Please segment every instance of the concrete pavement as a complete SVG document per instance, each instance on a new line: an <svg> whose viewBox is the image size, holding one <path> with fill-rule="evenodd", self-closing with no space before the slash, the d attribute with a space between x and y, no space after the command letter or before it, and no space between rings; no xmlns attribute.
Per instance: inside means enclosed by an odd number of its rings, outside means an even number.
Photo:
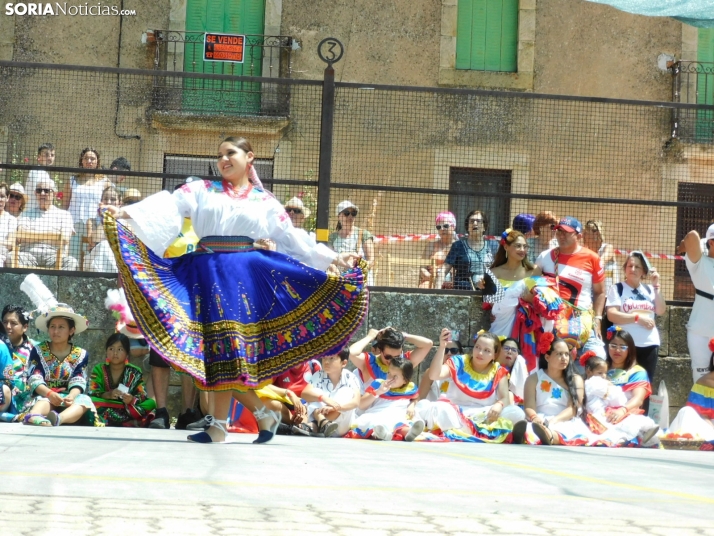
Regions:
<svg viewBox="0 0 714 536"><path fill-rule="evenodd" d="M231 434L231 445L200 445L187 443L183 431L64 427L52 429L2 424L0 432L0 536L30 535L197 534L224 535L321 534L380 536L446 534L603 534L714 535L714 453L632 449L574 448L471 444L434 444L280 437L264 447L250 444L254 436Z"/></svg>

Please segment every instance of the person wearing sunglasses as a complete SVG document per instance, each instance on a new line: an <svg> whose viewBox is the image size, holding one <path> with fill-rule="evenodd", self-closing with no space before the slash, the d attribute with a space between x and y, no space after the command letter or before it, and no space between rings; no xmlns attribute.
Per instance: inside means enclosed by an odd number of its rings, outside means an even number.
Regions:
<svg viewBox="0 0 714 536"><path fill-rule="evenodd" d="M357 341L350 346L350 359L357 369L359 378L366 385L377 379L385 380L388 376L389 364L394 357L406 357L416 368L426 357L433 345L433 341L424 337L401 332L391 326L379 330L371 328L365 337ZM411 351L404 352L403 347L406 342L416 347ZM371 346L371 351L366 349Z"/></svg>
<svg viewBox="0 0 714 536"><path fill-rule="evenodd" d="M58 251L58 246L43 242L43 235L54 237L59 233L67 244L75 231L71 215L68 211L59 208L54 205L56 187L53 179L40 179L34 192L38 201L38 207L26 211L18 218L17 227L18 231L29 231L33 233L33 239L24 239L20 245L19 260L22 266L37 267L55 269ZM69 254L65 245L61 265L62 270L76 270L78 265L77 259Z"/></svg>
<svg viewBox="0 0 714 536"><path fill-rule="evenodd" d="M435 267L437 271L443 264L450 249L454 242L458 240L458 236L456 232L456 218L451 212L445 211L438 214L435 221L435 227L437 234L437 238L426 245L421 258L430 261L430 264L422 266L420 270L419 288L434 288L436 275L431 267ZM451 279L450 276L444 282L449 283Z"/></svg>
<svg viewBox="0 0 714 536"><path fill-rule="evenodd" d="M8 259L9 252L13 247L17 225L17 219L4 209L7 205L9 190L8 184L0 183L0 267L4 267Z"/></svg>
<svg viewBox="0 0 714 536"><path fill-rule="evenodd" d="M369 286L374 285L374 277L372 268L374 263L374 245L373 236L368 230L360 228L355 224L359 213L359 208L350 201L346 200L339 203L336 210L338 221L336 228L336 232L331 233L328 239L328 243L329 247L338 253L354 253L362 258L367 262L369 270L368 281Z"/></svg>
<svg viewBox="0 0 714 536"><path fill-rule="evenodd" d="M14 183L9 187L8 194L8 198L6 206L6 209L8 213L16 218L20 216L26 207L27 196L26 196L24 187L19 183Z"/></svg>
<svg viewBox="0 0 714 536"><path fill-rule="evenodd" d="M650 379L645 369L637 364L637 354L634 339L630 333L613 325L607 332L607 360L608 367L607 378L616 386L621 388L627 400L625 405L609 410L606 418L608 425L608 430L590 440L590 444L599 445L624 445L638 437L647 436L651 438L657 430L654 421L642 414L642 406L651 393Z"/></svg>
<svg viewBox="0 0 714 536"><path fill-rule="evenodd" d="M433 402L439 399L440 395L448 390L449 380L431 380L428 374L422 374L419 385L419 400L425 399ZM462 344L459 340L453 340L454 336L452 335L452 340L446 342L445 349L445 357L460 355L464 355L464 348ZM454 330L450 331L453 335Z"/></svg>
<svg viewBox="0 0 714 536"><path fill-rule="evenodd" d="M544 251L557 247L558 243L555 237L555 232L554 228L560 221L552 211L545 211L537 214L533 223L533 231L535 239L532 245L532 253L536 259Z"/></svg>
<svg viewBox="0 0 714 536"><path fill-rule="evenodd" d="M310 209L304 206L303 201L298 197L294 197L285 203L284 207L294 227L300 229L304 229L305 219L310 217L311 213Z"/></svg>
<svg viewBox="0 0 714 536"><path fill-rule="evenodd" d="M469 235L453 243L442 267L437 276L435 288L442 288L446 276L453 271L453 288L460 290L472 290L477 291L481 289L480 284L483 278L486 268L492 264L494 259L490 246L483 237L488 227L488 218L481 210L473 210L466 216L465 225Z"/></svg>
<svg viewBox="0 0 714 536"><path fill-rule="evenodd" d="M529 373L525 359L520 354L519 342L512 338L508 337L501 340L501 349L497 359L498 363L509 371L509 390L511 394L511 403L522 406L524 399L524 389Z"/></svg>

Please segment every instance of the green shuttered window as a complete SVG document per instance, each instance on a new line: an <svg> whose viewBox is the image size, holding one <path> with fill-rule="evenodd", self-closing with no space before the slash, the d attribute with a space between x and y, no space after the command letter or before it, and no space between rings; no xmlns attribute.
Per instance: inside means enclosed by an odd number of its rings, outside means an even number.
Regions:
<svg viewBox="0 0 714 536"><path fill-rule="evenodd" d="M488 71L517 72L518 24L518 8L519 0L458 0L457 25L456 69Z"/></svg>
<svg viewBox="0 0 714 536"><path fill-rule="evenodd" d="M265 0L187 0L186 11L186 34L209 32L246 35L262 35L264 31ZM261 87L259 83L217 80L185 79L182 100L185 110L227 113L257 113L260 109ZM203 61L203 40L194 46L186 45L184 55L184 71L241 76L262 76L262 48L246 43L243 63Z"/></svg>
<svg viewBox="0 0 714 536"><path fill-rule="evenodd" d="M714 28L698 28L698 35L697 61L702 63L700 72L697 76L697 104L705 104L710 105L714 104L714 75L711 74L714 66ZM710 143L714 142L714 112L707 110L697 110L696 134L695 132L697 142L704 143Z"/></svg>

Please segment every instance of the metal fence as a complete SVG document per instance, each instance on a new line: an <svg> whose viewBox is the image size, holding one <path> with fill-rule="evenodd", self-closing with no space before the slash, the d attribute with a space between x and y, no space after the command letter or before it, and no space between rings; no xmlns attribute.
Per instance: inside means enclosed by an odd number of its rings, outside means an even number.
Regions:
<svg viewBox="0 0 714 536"><path fill-rule="evenodd" d="M292 213L295 223L338 246L358 242L373 265L370 284L382 287L431 289L442 284L436 273L455 240L466 233L484 235L485 246L477 251L485 263L496 252L501 233L521 214L541 215L540 221L570 215L590 224L583 236L584 244L604 255L611 281L621 280L626 252L637 248L650 254L662 277L663 292L669 301L691 301L693 293L685 267L675 254L676 245L690 228L703 233L714 218L714 173L711 139L682 136L681 117L696 116L706 122L714 107L704 104L632 101L461 89L396 87L276 78L250 77L162 70L147 71L0 62L0 152L2 181L24 187L26 205L33 197L49 195L58 208L71 210L75 233L50 244L63 255L28 259L32 241L0 235L5 242L5 265L103 271L104 265L92 265L103 239L94 219L71 205L93 186L129 200L176 186L188 175L216 177L215 154L223 136L244 134L254 145L259 173L281 202L302 205L302 215ZM197 111L165 103L182 103L196 87L222 86L229 98L240 103L247 83L260 104L239 113L222 105ZM526 235L532 259L554 236L547 223ZM47 173L54 180L56 192L45 193L31 181ZM49 141L55 146L55 160L49 168L37 148ZM467 229L467 215L477 209L486 226ZM97 169L79 156L89 146L100 159ZM452 212L457 226L446 229L437 214ZM132 164L129 171L108 169L119 156ZM279 108L271 107L276 95L286 95ZM5 211L16 209L9 199Z"/></svg>

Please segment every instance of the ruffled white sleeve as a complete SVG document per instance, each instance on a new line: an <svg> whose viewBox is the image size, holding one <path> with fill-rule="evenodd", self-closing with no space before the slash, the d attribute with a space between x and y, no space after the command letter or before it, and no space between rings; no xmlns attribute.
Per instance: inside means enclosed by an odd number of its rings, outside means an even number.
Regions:
<svg viewBox="0 0 714 536"><path fill-rule="evenodd" d="M202 185L202 180L184 186L173 193L162 191L148 197L140 202L124 207L124 211L130 216L132 230L144 244L156 254L162 256L168 247L180 233L184 217L190 217L197 207L196 193Z"/></svg>
<svg viewBox="0 0 714 536"><path fill-rule="evenodd" d="M323 244L317 243L314 237L309 235L306 231L293 227L291 220L280 203L274 197L264 201L269 204L267 218L269 237L275 241L279 252L286 254L314 268L325 271L338 254Z"/></svg>

